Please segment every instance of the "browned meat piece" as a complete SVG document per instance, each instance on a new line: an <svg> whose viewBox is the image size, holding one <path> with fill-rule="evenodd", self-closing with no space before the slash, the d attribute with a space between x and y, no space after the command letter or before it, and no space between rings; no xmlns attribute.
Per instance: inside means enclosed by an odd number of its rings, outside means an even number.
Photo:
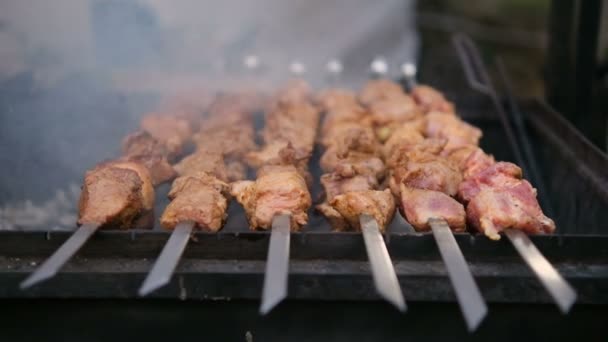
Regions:
<svg viewBox="0 0 608 342"><path fill-rule="evenodd" d="M195 222L198 228L205 231L216 232L222 227L227 216L226 213L228 202L227 198L229 189L229 185L223 182L212 175L202 172L178 178L174 181L169 196L172 200L165 210L160 220L162 227L166 229L173 229L181 222L191 221Z"/></svg>
<svg viewBox="0 0 608 342"><path fill-rule="evenodd" d="M256 112L265 111L268 107L270 105L268 96L254 89L244 89L237 92L230 93L226 93L218 95L210 106L208 111L212 117L220 117L226 113L233 112L244 114L250 116Z"/></svg>
<svg viewBox="0 0 608 342"><path fill-rule="evenodd" d="M188 121L172 116L154 113L152 113L144 116L144 117L141 121L141 129L147 132L160 142L165 145L169 154L170 158L181 155L184 147L188 142L192 135L191 128Z"/></svg>
<svg viewBox="0 0 608 342"><path fill-rule="evenodd" d="M312 177L308 169L308 164L310 156L310 152L300 149L296 149L289 143L281 141L276 141L265 145L261 150L250 152L246 155L246 161L249 166L254 169L258 169L266 165L293 165L305 180L309 187L312 183Z"/></svg>
<svg viewBox="0 0 608 342"><path fill-rule="evenodd" d="M146 228L150 226L154 200L154 191L151 179L147 170L144 166L133 162L121 161L114 161L101 164L86 173L79 204L79 217L78 224L100 224L102 228L115 228L119 229L140 228Z"/></svg>
<svg viewBox="0 0 608 342"><path fill-rule="evenodd" d="M422 114L416 105L412 98L411 98L405 94L399 97L393 97L376 101L370 104L369 107L370 113L373 119L374 125L382 127L394 123L400 123L421 117Z"/></svg>
<svg viewBox="0 0 608 342"><path fill-rule="evenodd" d="M453 103L449 102L440 92L433 88L425 85L415 86L412 90L411 94L414 99L420 108L426 113L432 111L436 111L448 113L454 113L454 107Z"/></svg>
<svg viewBox="0 0 608 342"><path fill-rule="evenodd" d="M279 102L266 116L266 122L263 132L263 138L266 143L281 142L290 142L296 150L303 150L310 154L314 146L316 133L319 120L319 112L314 106L307 102Z"/></svg>
<svg viewBox="0 0 608 342"><path fill-rule="evenodd" d="M201 131L193 137L198 149L203 150L219 152L223 153L228 158L234 158L238 159L242 157L247 153L255 149L256 145L254 139L254 130L252 124L244 125L236 125L228 127L217 128L213 130L209 130Z"/></svg>
<svg viewBox="0 0 608 342"><path fill-rule="evenodd" d="M468 145L478 145L482 134L481 130L463 121L455 115L438 112L431 112L426 116L427 124L425 132L427 137L446 139L448 142L445 148L446 151L450 151Z"/></svg>
<svg viewBox="0 0 608 342"><path fill-rule="evenodd" d="M333 198L343 193L357 191L374 190L378 188L378 183L377 179L369 175L358 175L347 177L340 176L339 174L333 173L321 175L321 183L324 189L327 202L331 202Z"/></svg>
<svg viewBox="0 0 608 342"><path fill-rule="evenodd" d="M511 187L520 183L522 176L522 170L517 165L507 162L498 162L475 173L467 178L459 185L458 194L459 199L465 203L469 202L472 199L480 192L483 187L502 188L506 188Z"/></svg>
<svg viewBox="0 0 608 342"><path fill-rule="evenodd" d="M434 218L445 220L453 231L464 231L466 218L464 207L454 199L442 192L430 190L411 188L401 184L401 209L408 222L418 231L426 231L430 230L429 219Z"/></svg>
<svg viewBox="0 0 608 342"><path fill-rule="evenodd" d="M478 146L472 145L466 145L450 150L446 150L442 151L441 156L447 158L460 168L460 170L464 172L467 168L466 165L467 161L477 150L482 151Z"/></svg>
<svg viewBox="0 0 608 342"><path fill-rule="evenodd" d="M352 176L356 174L365 175L371 175L379 179L385 178L384 177L386 170L382 159L369 153L364 153L356 151L347 151L345 155L339 153L335 147L330 147L322 156L320 160L320 165L322 170L327 173L335 172L340 174L345 177Z"/></svg>
<svg viewBox="0 0 608 342"><path fill-rule="evenodd" d="M256 181L242 181L233 183L231 193L245 209L251 229L269 229L272 224L273 216L280 214L291 214L291 229L297 231L301 225L306 224L308 219L307 211L311 204L311 197L304 179L295 167L291 165L271 165L260 168Z"/></svg>
<svg viewBox="0 0 608 342"><path fill-rule="evenodd" d="M148 133L144 131L138 131L127 136L124 140L122 146L124 159L142 164L148 169L154 186L170 180L174 178L176 174L168 159L169 154L164 144L161 143L155 139Z"/></svg>
<svg viewBox="0 0 608 342"><path fill-rule="evenodd" d="M379 100L392 98L395 97L400 97L405 95L402 87L398 84L386 79L379 79L370 81L366 84L359 94L359 100L362 104L369 105Z"/></svg>
<svg viewBox="0 0 608 342"><path fill-rule="evenodd" d="M462 180L462 175L458 167L446 158L441 158L434 154L426 152L421 152L417 150L410 150L401 154L402 162L398 163L394 162L390 165L394 165L391 170L390 187L397 196L402 183L408 187L438 191L454 196L458 192L458 188Z"/></svg>
<svg viewBox="0 0 608 342"><path fill-rule="evenodd" d="M395 127L389 138L385 142L382 148L382 156L387 159L394 155L400 148L403 151L422 143L424 141L424 137L421 132L422 132L424 124L424 120L411 120L413 121L408 121Z"/></svg>
<svg viewBox="0 0 608 342"><path fill-rule="evenodd" d="M333 207L327 202L323 202L315 207L316 210L327 219L332 228L336 231L346 231L350 229L349 225L345 218Z"/></svg>
<svg viewBox="0 0 608 342"><path fill-rule="evenodd" d="M344 122L336 123L331 126L324 125L325 132L323 132L320 141L323 146L328 147L334 145L350 145L345 148L356 148L360 151L365 152L375 153L379 146L372 126L364 122L356 122ZM323 123L327 123L328 117Z"/></svg>
<svg viewBox="0 0 608 342"><path fill-rule="evenodd" d="M395 209L395 200L389 189L381 191L374 190L360 191L355 191L347 192L343 194L335 196L329 203L344 219L350 229L358 231L361 229L359 221L359 215L366 214L373 216L378 224L380 231L384 232L387 226L391 221L393 217ZM345 229L345 225L337 224L333 229Z"/></svg>
<svg viewBox="0 0 608 342"><path fill-rule="evenodd" d="M179 175L180 176L187 176L195 174L199 172L205 172L214 176L223 181L228 181L228 177L223 155L217 152L201 150L199 150L194 153L184 158L178 163L174 165L174 168Z"/></svg>
<svg viewBox="0 0 608 342"><path fill-rule="evenodd" d="M479 148L478 148L470 154L464 162L462 167L464 178L467 179L475 175L491 166L495 164L495 160L493 156L489 155L484 152Z"/></svg>
<svg viewBox="0 0 608 342"><path fill-rule="evenodd" d="M352 91L343 89L331 88L320 93L317 97L316 102L319 107L324 111L328 112L334 110L338 110L341 108L360 108L356 95Z"/></svg>
<svg viewBox="0 0 608 342"><path fill-rule="evenodd" d="M548 233L553 233L555 230L555 223L543 214L536 198L536 191L526 180L521 180L511 186L494 188L484 186L470 201L467 206L467 220L470 226L483 233L492 240L496 240L500 239L499 232L509 228L522 230L529 234Z"/></svg>
<svg viewBox="0 0 608 342"><path fill-rule="evenodd" d="M307 82L301 79L292 79L283 87L279 90L276 96L276 101L286 103L307 103L310 101L312 93L310 87Z"/></svg>

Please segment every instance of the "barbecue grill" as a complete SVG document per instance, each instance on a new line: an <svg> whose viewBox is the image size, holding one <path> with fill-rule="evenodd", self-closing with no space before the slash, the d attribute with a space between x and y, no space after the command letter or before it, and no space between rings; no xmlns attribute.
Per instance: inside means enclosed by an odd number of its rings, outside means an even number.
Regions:
<svg viewBox="0 0 608 342"><path fill-rule="evenodd" d="M376 324L365 337L377 336L389 325L409 324L394 329L402 333L407 325L414 336L443 324L457 336L465 333L464 325L452 319L458 316L454 293L431 233L416 233L397 216L384 237L402 288L411 307L409 314L401 316L379 302L370 273L363 241L360 233L333 233L323 217L311 211L309 223L302 232L291 234L291 257L288 302L279 307L268 319L254 318L257 314L252 308L260 297L270 232L250 232L242 209L232 202L226 226L218 233L196 232L170 284L144 299L137 299L137 290L170 234L162 230L100 231L54 279L27 291L20 290L18 284L71 235L71 231L44 230L25 231L15 227L0 232L0 297L15 306L15 319L34 309L33 320L52 313L52 306L61 305L60 314L82 309L86 302L99 305L96 313L85 314L84 319L102 318L115 307L133 306L131 313L109 318L107 322L135 330L148 328L121 321L131 319L130 314L154 321L189 316L184 322L206 321L211 318L233 320L211 328L212 333L222 334L221 327L270 331L272 326L279 330L289 317L309 322L319 315L329 320L337 318L367 327ZM460 115L483 130L482 147L500 159L517 162L539 190L541 205L556 222L558 229L555 235L529 237L534 244L578 292L577 304L569 316L559 318L550 297L506 239L496 242L481 236L456 233L456 239L490 308L490 317L477 334L480 338L492 336L492 329L515 328L516 324L501 326L498 321L534 319L536 324L517 326L523 334L536 330L558 337L562 329L552 325L556 322L567 322L574 332L582 328L585 321L599 331L598 321L608 303L608 226L608 157L591 144L547 104L539 100L515 100L509 88L509 77L498 62L497 67L506 91L498 92L475 46L464 35L456 35L444 50L429 52L443 57L421 61L420 80L442 90L455 103ZM157 188L157 215L166 205L167 185ZM317 180L320 173L317 151L313 159L313 175ZM320 191L319 183L314 183L313 196ZM323 328L325 324L316 322L310 328ZM56 332L57 328L48 323L44 328ZM248 319L256 321L248 328ZM295 328L306 336L315 336ZM34 310L39 303L43 308Z"/></svg>

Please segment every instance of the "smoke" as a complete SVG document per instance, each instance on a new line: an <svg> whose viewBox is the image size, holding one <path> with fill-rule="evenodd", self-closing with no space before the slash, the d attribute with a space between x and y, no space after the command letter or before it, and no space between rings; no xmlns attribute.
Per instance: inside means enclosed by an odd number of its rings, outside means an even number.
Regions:
<svg viewBox="0 0 608 342"><path fill-rule="evenodd" d="M273 85L289 77L288 66L294 59L302 62L306 68L305 78L315 85L324 86L328 80L324 65L332 58L339 58L345 66L340 84L359 86L366 79L369 62L379 54L387 58L396 73L398 63L415 58L417 43L413 20L414 2L398 0L375 2L364 0L261 0L257 1L139 0L9 0L0 2L0 193L0 205L28 200L41 203L55 196L56 190L81 181L84 171L99 161L118 156L122 137L137 127L139 116L156 107L161 96L191 88L230 89L237 87L247 72L242 65L246 55L257 55L262 65L254 76L264 84Z"/></svg>

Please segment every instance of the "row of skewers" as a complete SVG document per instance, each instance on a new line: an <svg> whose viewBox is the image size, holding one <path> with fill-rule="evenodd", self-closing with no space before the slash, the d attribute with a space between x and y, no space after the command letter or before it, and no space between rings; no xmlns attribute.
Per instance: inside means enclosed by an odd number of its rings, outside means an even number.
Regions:
<svg viewBox="0 0 608 342"><path fill-rule="evenodd" d="M337 231L362 231L376 287L380 294L402 311L407 308L382 236L397 209L415 230L433 232L469 328L474 330L486 314L487 308L451 232L479 231L495 241L503 230L523 256L533 256L538 264L530 264L550 291L557 286L563 287L554 296L564 312L574 303L575 293L531 244L524 233L551 233L556 229L553 221L544 215L536 199L536 190L523 178L521 169L513 163L496 161L479 147L481 131L460 119L455 112L454 105L434 88L415 84L415 74L407 73L410 85L409 93L400 85L386 79L371 80L358 94L348 90L330 89L315 95L303 80L293 80L271 97L253 91L236 94L221 94L211 98L197 94L165 103L162 112L145 115L138 130L123 140L123 156L115 160L101 163L86 173L79 205L79 230L33 274L21 284L24 289L54 275L98 228L145 228L153 224L154 186L173 180L169 196L171 201L160 218L161 227L174 231L138 293L145 295L168 283L194 228L215 233L221 229L227 217L228 204L234 198L244 208L251 229L272 230L260 312L267 313L286 296L289 255L289 234L306 226L312 201L310 189L313 179L308 165L316 143L325 150L319 162L324 174L319 178L324 190L324 200L315 207ZM260 145L256 144L255 115L265 113ZM248 169L255 170L256 178L247 180ZM190 140L197 146L192 152L187 153ZM542 267L550 276L542 277Z"/></svg>

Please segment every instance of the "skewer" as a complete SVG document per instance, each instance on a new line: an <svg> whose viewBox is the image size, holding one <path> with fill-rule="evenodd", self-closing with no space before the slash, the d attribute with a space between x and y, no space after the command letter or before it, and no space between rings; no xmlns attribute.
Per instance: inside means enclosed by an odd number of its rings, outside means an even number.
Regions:
<svg viewBox="0 0 608 342"><path fill-rule="evenodd" d="M26 289L36 284L55 276L60 269L67 263L98 229L100 225L90 224L85 224L78 228L75 233L71 235L69 239L64 242L60 248L56 250L54 254L45 261L42 265L20 284L20 289Z"/></svg>
<svg viewBox="0 0 608 342"><path fill-rule="evenodd" d="M265 315L269 312L279 303L287 297L288 283L289 258L290 246L290 215L286 214L275 215L272 222L271 234L266 264L261 306L260 307L260 314Z"/></svg>
<svg viewBox="0 0 608 342"><path fill-rule="evenodd" d="M371 268L373 278L376 289L380 296L392 304L401 311L405 312L407 308L395 270L382 236L379 230L378 224L372 216L364 214L359 216L360 223L366 249Z"/></svg>
<svg viewBox="0 0 608 342"><path fill-rule="evenodd" d="M519 230L512 229L508 229L504 231L509 240L549 293L563 314L567 314L577 298L577 293L572 287L557 271L541 253L525 233Z"/></svg>
<svg viewBox="0 0 608 342"><path fill-rule="evenodd" d="M191 221L187 221L178 224L173 231L167 242L164 246L162 251L138 292L138 296L145 296L169 283L177 265L181 257L190 238L190 236L195 224Z"/></svg>
<svg viewBox="0 0 608 342"><path fill-rule="evenodd" d="M475 331L487 313L487 306L484 300L461 251L456 241L452 232L444 219L431 219L429 221L434 237L447 270L458 301L469 331Z"/></svg>
<svg viewBox="0 0 608 342"><path fill-rule="evenodd" d="M475 331L487 313L487 306L485 302L462 253L447 222L442 218L429 219L429 223L447 271L469 331ZM410 90L417 85L416 76L417 69L414 63L404 63L401 67L407 86Z"/></svg>

